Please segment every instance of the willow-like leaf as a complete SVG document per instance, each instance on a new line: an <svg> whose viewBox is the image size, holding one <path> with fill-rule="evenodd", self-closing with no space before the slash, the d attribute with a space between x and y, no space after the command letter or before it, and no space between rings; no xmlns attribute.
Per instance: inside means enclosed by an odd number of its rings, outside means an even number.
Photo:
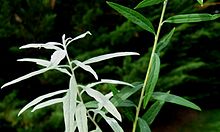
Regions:
<svg viewBox="0 0 220 132"><path fill-rule="evenodd" d="M61 48L57 46L62 46L62 44L57 42L49 42L45 44L34 44L36 43L32 44L28 44L20 47L20 49L33 48L41 48L50 49L57 50L61 50Z"/></svg>
<svg viewBox="0 0 220 132"><path fill-rule="evenodd" d="M146 121L141 118L138 118L138 123L140 130L140 132L151 132L150 128Z"/></svg>
<svg viewBox="0 0 220 132"><path fill-rule="evenodd" d="M88 95L93 98L98 102L110 113L116 118L120 121L122 120L121 116L117 109L116 108L109 99L100 92L89 87L86 87L85 90Z"/></svg>
<svg viewBox="0 0 220 132"><path fill-rule="evenodd" d="M58 50L54 52L51 56L50 62L52 66L56 66L65 58L66 54L67 53L63 50Z"/></svg>
<svg viewBox="0 0 220 132"><path fill-rule="evenodd" d="M45 68L32 72L20 77L9 82L4 84L1 88L4 88L5 87L19 82L32 77L43 73L51 69L49 68Z"/></svg>
<svg viewBox="0 0 220 132"><path fill-rule="evenodd" d="M123 81L108 79L100 79L102 80L94 83L92 83L87 85L86 87L93 87L99 84L101 84L105 83L112 84L125 85L132 87L133 87L133 85L129 83Z"/></svg>
<svg viewBox="0 0 220 132"><path fill-rule="evenodd" d="M67 92L67 90L60 90L58 91L52 92L38 97L23 107L18 114L19 117L20 115L21 114L26 110L31 107L37 104L43 100L49 98L53 96Z"/></svg>
<svg viewBox="0 0 220 132"><path fill-rule="evenodd" d="M155 52L159 55L161 50L163 50L169 43L174 33L175 29L174 27L170 32L161 39L157 45Z"/></svg>
<svg viewBox="0 0 220 132"><path fill-rule="evenodd" d="M161 109L165 102L166 101L155 101L154 104L150 105L152 106L147 110L147 113L146 111L142 117L142 119L143 119L150 125L151 125Z"/></svg>
<svg viewBox="0 0 220 132"><path fill-rule="evenodd" d="M107 2L107 4L118 12L132 22L136 24L145 30L146 30L154 34L155 34L155 32L154 28L152 24L148 19L138 12L134 10L124 6L111 2Z"/></svg>
<svg viewBox="0 0 220 132"><path fill-rule="evenodd" d="M73 74L70 79L69 86L69 88L65 97L64 96L63 107L64 116L65 130L67 132L74 132L76 128L76 124L74 116L76 111L77 94L77 84L75 78L75 77Z"/></svg>
<svg viewBox="0 0 220 132"><path fill-rule="evenodd" d="M20 61L25 62L23 61L29 62L33 62L37 64L42 66L47 67L50 65L50 61L41 59L33 58L21 58L23 59L19 59L16 61Z"/></svg>
<svg viewBox="0 0 220 132"><path fill-rule="evenodd" d="M140 2L135 8L135 9L139 8L143 8L148 6L152 6L153 5L158 4L164 1L165 0L144 0Z"/></svg>
<svg viewBox="0 0 220 132"><path fill-rule="evenodd" d="M201 111L200 107L193 103L179 96L173 95L168 93L158 92L154 92L152 96L152 98L158 100L172 103L180 105L191 108L197 110Z"/></svg>
<svg viewBox="0 0 220 132"><path fill-rule="evenodd" d="M55 98L57 99L52 99L38 104L35 106L31 112L33 112L39 109L49 106L54 104L61 103L63 102L63 98Z"/></svg>
<svg viewBox="0 0 220 132"><path fill-rule="evenodd" d="M111 118L105 115L106 114L102 111L99 112L99 113L109 125L113 130L115 132L124 132L120 125L118 123L114 118Z"/></svg>
<svg viewBox="0 0 220 132"><path fill-rule="evenodd" d="M149 75L149 78L146 85L145 90L145 94L143 102L144 109L145 108L151 97L151 95L152 95L157 82L159 76L160 66L160 59L159 57L155 52L153 56L152 64Z"/></svg>
<svg viewBox="0 0 220 132"><path fill-rule="evenodd" d="M97 80L98 80L98 76L94 70L93 70L91 66L85 64L77 60L71 61L74 63L79 67L80 67L85 70L91 73L96 79Z"/></svg>
<svg viewBox="0 0 220 132"><path fill-rule="evenodd" d="M55 67L55 69L70 76L71 78L71 73L66 69L65 68Z"/></svg>
<svg viewBox="0 0 220 132"><path fill-rule="evenodd" d="M84 33L72 39L71 39L68 41L66 46L67 46L72 42L79 39L83 38L87 35L90 34L88 35L93 35L88 31Z"/></svg>
<svg viewBox="0 0 220 132"><path fill-rule="evenodd" d="M134 87L126 87L122 89L122 90L112 97L111 102L116 106L117 106L123 102L125 100L135 93L143 87L143 84L137 83L139 84L133 84Z"/></svg>
<svg viewBox="0 0 220 132"><path fill-rule="evenodd" d="M214 14L214 15L203 13L199 13L201 14L190 14L176 15L171 17L164 21L164 22L171 23L187 23L198 22L207 21L214 20L220 17L220 14Z"/></svg>
<svg viewBox="0 0 220 132"><path fill-rule="evenodd" d="M87 116L87 115L86 111L87 112L85 105L83 103L79 103L76 108L76 115L75 113L76 117L76 122L79 132L88 132Z"/></svg>
<svg viewBox="0 0 220 132"><path fill-rule="evenodd" d="M90 64L98 62L109 59L117 57L127 56L134 55L139 55L139 53L133 52L115 52L117 53L112 53L98 56L94 57L91 58L83 62L85 64Z"/></svg>

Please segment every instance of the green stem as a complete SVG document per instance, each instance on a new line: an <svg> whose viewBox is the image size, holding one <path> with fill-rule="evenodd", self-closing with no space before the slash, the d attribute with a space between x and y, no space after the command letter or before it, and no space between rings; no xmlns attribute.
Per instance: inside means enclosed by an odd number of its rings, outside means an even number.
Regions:
<svg viewBox="0 0 220 132"><path fill-rule="evenodd" d="M150 59L147 72L145 77L144 84L142 88L141 94L139 100L138 107L137 107L135 119L133 124L133 128L132 132L135 132L136 128L139 115L143 99L144 95L144 93L146 90L145 88L149 79L149 74L151 70L152 66L153 55L154 55L156 48L159 37L159 36L161 29L161 28L163 24L163 20L167 4L168 0L165 0L163 4L163 7L159 23L157 31L157 34L155 36L154 43ZM146 104L147 106L147 103Z"/></svg>

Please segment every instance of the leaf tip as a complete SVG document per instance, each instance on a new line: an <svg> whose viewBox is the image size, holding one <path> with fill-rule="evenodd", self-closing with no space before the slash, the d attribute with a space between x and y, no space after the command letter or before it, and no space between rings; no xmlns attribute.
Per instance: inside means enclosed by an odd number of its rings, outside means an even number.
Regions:
<svg viewBox="0 0 220 132"><path fill-rule="evenodd" d="M17 116L19 117L23 112L22 109L18 114Z"/></svg>
<svg viewBox="0 0 220 132"><path fill-rule="evenodd" d="M135 7L134 8L134 9L138 9L138 6L137 6Z"/></svg>
<svg viewBox="0 0 220 132"><path fill-rule="evenodd" d="M7 86L8 86L7 83L3 85L2 84L1 89L2 89Z"/></svg>
<svg viewBox="0 0 220 132"><path fill-rule="evenodd" d="M19 49L24 49L24 46L20 46L22 47L19 47Z"/></svg>
<svg viewBox="0 0 220 132"><path fill-rule="evenodd" d="M86 34L92 35L90 31L87 31Z"/></svg>

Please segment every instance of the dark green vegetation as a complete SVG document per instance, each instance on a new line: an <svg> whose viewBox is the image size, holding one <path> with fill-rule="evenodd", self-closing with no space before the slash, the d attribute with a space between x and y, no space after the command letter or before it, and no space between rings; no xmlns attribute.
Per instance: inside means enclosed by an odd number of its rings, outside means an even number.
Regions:
<svg viewBox="0 0 220 132"><path fill-rule="evenodd" d="M14 1L8 0L1 0L0 11L0 16L1 68L0 81L1 85L8 81L38 68L33 65L24 63L13 63L21 56L39 56L32 50L26 51L18 50L18 47L27 43L34 42L60 41L60 36L64 33L73 37L89 29L94 36L78 41L71 48L70 54L80 60L84 60L93 56L105 53L117 51L135 51L141 53L140 57L121 59L109 61L107 63L94 65L94 68L98 70L98 74L103 78L114 78L130 82L143 81L147 68L145 64L149 61L146 59L152 46L152 36L130 22L123 22L127 20L125 19L107 6L105 1L100 2L94 1L74 1L70 0L56 1L55 7L52 0L39 1L35 2L28 0L18 0ZM176 30L171 43L166 50L161 53L161 71L159 81L156 87L156 91L169 91L178 95L191 99L204 109L219 108L217 103L220 97L219 84L219 59L220 25L219 20L192 24L176 24ZM11 129L19 131L63 131L63 121L59 106L51 107L44 111L38 111L33 114L25 113L21 118L16 116L19 110L25 103L48 91L53 91L66 87L65 76L63 80L57 80L62 74L57 74L54 72L48 72L44 74L26 81L26 83L20 83L1 90L0 95L1 101L0 105L1 129ZM198 12L214 13L219 11L219 5L213 1L206 5L202 8L193 1L184 2L179 0L169 2L166 17L174 15L173 12L180 14ZM157 5L141 11L156 24L159 21L161 6ZM119 109L123 113L124 119L128 118L129 122L122 122L127 126L134 117L129 109ZM78 76L79 82L89 82L91 77L85 75L83 71ZM121 1L120 4L126 5L132 7L138 3L130 1ZM172 29L168 24L161 33L166 33ZM111 89L111 85L104 87L100 87L103 91ZM17 90L8 96L12 89ZM166 111L168 104L162 110ZM168 111L168 115L173 114ZM162 112L160 118L164 112Z"/></svg>

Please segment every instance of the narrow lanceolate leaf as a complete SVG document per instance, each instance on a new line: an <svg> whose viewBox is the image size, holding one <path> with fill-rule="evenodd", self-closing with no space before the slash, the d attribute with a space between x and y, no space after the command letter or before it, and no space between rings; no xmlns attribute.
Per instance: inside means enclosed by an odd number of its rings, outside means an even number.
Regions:
<svg viewBox="0 0 220 132"><path fill-rule="evenodd" d="M3 88L10 85L17 83L21 81L32 77L45 72L51 69L49 68L44 68L39 70L38 70L25 75L11 81L3 85L1 88Z"/></svg>
<svg viewBox="0 0 220 132"><path fill-rule="evenodd" d="M64 116L65 130L67 132L74 132L76 128L76 124L74 116L75 114L76 109L77 95L77 84L75 78L75 77L73 74L70 79L69 86L69 88L65 97L64 96L63 107Z"/></svg>
<svg viewBox="0 0 220 132"><path fill-rule="evenodd" d="M203 0L197 0L200 5L203 5Z"/></svg>
<svg viewBox="0 0 220 132"><path fill-rule="evenodd" d="M157 45L155 53L156 52L158 54L160 54L160 51L164 49L169 43L174 33L175 29L174 27L170 32L161 39Z"/></svg>
<svg viewBox="0 0 220 132"><path fill-rule="evenodd" d="M138 118L138 123L140 130L140 132L151 132L150 128L146 121L140 118Z"/></svg>
<svg viewBox="0 0 220 132"><path fill-rule="evenodd" d="M63 68L55 67L55 69L70 76L71 76L71 74L67 69Z"/></svg>
<svg viewBox="0 0 220 132"><path fill-rule="evenodd" d="M113 130L115 132L123 132L123 130L116 120L113 118L111 118L105 115L106 114L102 111L99 112L99 113L109 125Z"/></svg>
<svg viewBox="0 0 220 132"><path fill-rule="evenodd" d="M51 57L50 61L52 66L56 66L65 58L66 54L67 53L63 50L58 50L54 52L51 56Z"/></svg>
<svg viewBox="0 0 220 132"><path fill-rule="evenodd" d="M37 64L42 66L47 67L50 65L50 61L41 59L29 58L22 58L24 59L19 59L16 61L24 61L29 62L33 62Z"/></svg>
<svg viewBox="0 0 220 132"><path fill-rule="evenodd" d="M20 47L20 49L33 48L41 48L50 49L57 50L61 50L61 48L57 46L62 46L62 44L57 42L49 42L45 44L33 44L35 43L31 44L28 44Z"/></svg>
<svg viewBox="0 0 220 132"><path fill-rule="evenodd" d="M85 64L89 64L98 62L109 59L117 57L127 56L134 55L139 55L139 53L133 52L115 52L117 53L113 53L102 55L95 57L89 59L83 62Z"/></svg>
<svg viewBox="0 0 220 132"><path fill-rule="evenodd" d="M134 10L124 6L111 2L107 2L107 4L118 12L132 22L136 24L145 30L146 30L154 34L155 34L155 31L153 26L151 22L145 17L138 12Z"/></svg>
<svg viewBox="0 0 220 132"><path fill-rule="evenodd" d="M112 97L111 101L115 106L117 106L122 103L123 103L123 101L127 99L129 97L135 93L144 86L142 85L144 84L140 84L136 85L133 85L135 86L131 88L129 87L123 88L120 92L113 96L113 99Z"/></svg>
<svg viewBox="0 0 220 132"><path fill-rule="evenodd" d="M139 90L143 87L143 84L141 83L137 83L139 84L133 84L134 87L129 87L123 88L120 92L115 95L119 96L122 100L124 100L128 98Z"/></svg>
<svg viewBox="0 0 220 132"><path fill-rule="evenodd" d="M24 111L33 106L37 104L43 100L49 98L53 96L67 92L67 90L60 90L58 91L52 92L38 97L32 101L22 108L18 114L18 116L24 112Z"/></svg>
<svg viewBox="0 0 220 132"><path fill-rule="evenodd" d="M171 23L187 23L196 22L207 21L214 20L220 17L220 14L213 14L215 15L207 14L203 13L205 14L200 13L202 14L189 14L179 15L173 16L164 21L164 22Z"/></svg>
<svg viewBox="0 0 220 132"><path fill-rule="evenodd" d="M154 5L157 4L158 4L164 1L165 0L144 0L140 2L135 8L135 9L140 8L141 8Z"/></svg>
<svg viewBox="0 0 220 132"><path fill-rule="evenodd" d="M88 95L93 98L98 102L110 113L116 118L120 121L122 120L121 116L117 109L116 108L110 101L110 100L101 93L98 91L88 87L86 88L85 89L85 90Z"/></svg>
<svg viewBox="0 0 220 132"><path fill-rule="evenodd" d="M153 93L152 97L157 100L168 102L180 105L191 108L197 110L201 111L201 109L195 104L181 97L167 93L160 92L157 92Z"/></svg>
<svg viewBox="0 0 220 132"><path fill-rule="evenodd" d="M117 80L107 79L100 79L102 80L94 83L92 83L87 85L86 87L91 87L89 88L96 86L96 85L105 83L112 84L126 85L132 87L133 87L133 85L129 83Z"/></svg>
<svg viewBox="0 0 220 132"><path fill-rule="evenodd" d="M154 105L153 103L149 109L148 109L146 113L144 113L143 117L142 115L142 119L143 119L150 125L151 125L161 109L165 102L163 101L156 101L155 103L154 101Z"/></svg>
<svg viewBox="0 0 220 132"><path fill-rule="evenodd" d="M88 35L93 35L88 31L74 38L67 42L67 46L72 42L79 39L84 38L86 35L90 34Z"/></svg>
<svg viewBox="0 0 220 132"><path fill-rule="evenodd" d="M79 132L88 132L87 116L86 109L85 105L83 103L79 103L76 108L76 122Z"/></svg>
<svg viewBox="0 0 220 132"><path fill-rule="evenodd" d="M150 70L149 77L147 81L147 83L145 89L145 94L143 102L144 109L145 108L150 99L155 87L159 76L160 66L160 59L159 57L156 53L153 55L152 66Z"/></svg>
<svg viewBox="0 0 220 132"><path fill-rule="evenodd" d="M79 67L80 67L85 70L91 73L91 75L92 73L94 77L98 80L98 76L94 70L93 70L91 66L87 65L86 65L83 63L77 60L71 61L74 63Z"/></svg>
<svg viewBox="0 0 220 132"><path fill-rule="evenodd" d="M54 104L61 103L63 102L63 98L55 98L57 99L52 99L38 104L38 105L35 106L31 112L33 112L39 109L49 106Z"/></svg>

